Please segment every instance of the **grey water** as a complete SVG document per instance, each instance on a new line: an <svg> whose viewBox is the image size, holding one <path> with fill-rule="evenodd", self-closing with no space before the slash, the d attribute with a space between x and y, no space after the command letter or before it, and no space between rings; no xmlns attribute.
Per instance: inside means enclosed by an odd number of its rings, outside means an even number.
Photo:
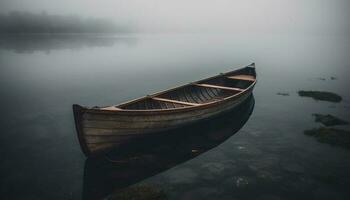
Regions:
<svg viewBox="0 0 350 200"><path fill-rule="evenodd" d="M348 91L350 66L350 38L346 36L328 35L197 34L114 35L58 35L2 36L0 40L0 107L1 113L0 156L0 193L3 199L83 199L85 157L80 149L74 126L71 106L75 103L87 106L113 105L134 98L242 67L255 61L257 70L258 82L254 91L255 107L249 119L239 131L217 147L170 169L149 177L135 184L146 184L162 189L169 199L349 199L350 169L350 150L322 143L303 134L304 130L322 126L313 121L312 113L331 114L346 120L350 119L350 95ZM343 97L343 101L339 103L324 102L298 96L297 90L318 90L335 92ZM289 93L289 97L277 95L278 92Z"/></svg>

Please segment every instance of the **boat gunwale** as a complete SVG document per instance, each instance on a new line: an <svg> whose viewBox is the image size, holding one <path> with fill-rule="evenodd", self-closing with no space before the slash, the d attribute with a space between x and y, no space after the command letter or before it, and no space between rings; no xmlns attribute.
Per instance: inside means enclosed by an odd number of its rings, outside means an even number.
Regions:
<svg viewBox="0 0 350 200"><path fill-rule="evenodd" d="M233 73L248 67L251 67L255 69L255 63L246 66L226 73L221 73L218 75L203 79L189 83L184 85L178 86L155 93L151 95L148 95L131 100L117 105L107 106L96 108L92 108L82 107L81 110L83 112L93 113L110 114L146 114L169 113L195 110L207 107L214 106L218 104L226 102L234 98L245 94L254 87L257 81L256 76L255 72L255 79L248 87L241 91L237 93L227 97L221 100L214 101L200 104L200 105L181 107L176 108L154 109L138 109L140 110L132 109L128 109L118 108L118 106L123 106L127 105L146 99L158 96L167 92L174 91L174 90L200 82L224 76L228 74ZM114 106L118 109L114 110L110 110L104 109L102 108L112 107Z"/></svg>

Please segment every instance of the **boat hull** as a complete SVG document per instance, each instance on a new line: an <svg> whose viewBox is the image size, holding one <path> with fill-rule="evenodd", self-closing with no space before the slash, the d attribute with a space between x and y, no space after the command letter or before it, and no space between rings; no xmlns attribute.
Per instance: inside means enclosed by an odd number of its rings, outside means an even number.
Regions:
<svg viewBox="0 0 350 200"><path fill-rule="evenodd" d="M144 137L149 134L160 133L163 131L180 127L205 119L212 117L233 109L245 101L251 94L254 87L250 87L249 89L240 94L228 99L204 106L200 108L195 107L183 109L164 111L134 112L113 112L109 111L88 109L77 105L73 105L74 116L80 144L85 155L89 156L104 153L121 145L125 145L130 141L140 137Z"/></svg>

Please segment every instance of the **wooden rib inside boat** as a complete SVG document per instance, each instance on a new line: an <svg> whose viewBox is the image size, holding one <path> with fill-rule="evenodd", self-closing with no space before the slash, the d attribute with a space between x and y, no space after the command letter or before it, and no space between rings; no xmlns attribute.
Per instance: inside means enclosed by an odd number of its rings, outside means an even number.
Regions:
<svg viewBox="0 0 350 200"><path fill-rule="evenodd" d="M102 107L98 107L88 108L77 105L73 105L76 127L78 133L78 137L83 151L87 156L105 152L119 145L127 142L134 138L147 134L175 128L206 118L219 114L235 107L244 101L251 93L256 83L256 78L255 65L254 63L243 68L194 82L140 98L117 105Z"/></svg>

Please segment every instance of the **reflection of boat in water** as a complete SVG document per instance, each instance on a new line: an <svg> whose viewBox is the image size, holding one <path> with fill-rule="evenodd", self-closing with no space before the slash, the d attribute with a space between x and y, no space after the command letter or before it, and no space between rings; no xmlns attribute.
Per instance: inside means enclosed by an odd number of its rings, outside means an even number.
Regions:
<svg viewBox="0 0 350 200"><path fill-rule="evenodd" d="M242 68L188 84L163 91L114 106L88 108L77 105L73 105L73 110L76 128L81 147L86 156L90 156L107 152L112 149L127 143L135 138L154 133L169 130L212 117L235 108L250 96L256 83L256 76L255 63Z"/></svg>
<svg viewBox="0 0 350 200"><path fill-rule="evenodd" d="M109 153L106 157L91 157L86 160L85 164L83 194L83 199L102 199L112 192L138 182L148 177L152 176L197 156L217 146L241 129L250 117L254 107L254 97L251 95L245 102L228 113L178 129L159 134L138 139Z"/></svg>

